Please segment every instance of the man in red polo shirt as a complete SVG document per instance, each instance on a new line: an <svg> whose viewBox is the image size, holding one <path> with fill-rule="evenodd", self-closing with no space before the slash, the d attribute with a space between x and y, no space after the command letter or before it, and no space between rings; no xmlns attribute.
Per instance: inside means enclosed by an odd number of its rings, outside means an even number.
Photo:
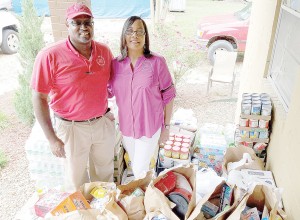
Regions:
<svg viewBox="0 0 300 220"><path fill-rule="evenodd" d="M56 156L65 158L66 178L66 186L68 189L75 190L81 185L86 182L93 181L113 181L114 163L113 165L115 134L114 119L113 115L109 112L107 98L107 83L110 76L111 67L112 53L106 45L93 41L94 29L94 25L93 16L90 10L86 5L80 3L76 3L67 9L66 16L66 24L68 31L68 39L56 43L40 51L36 58L34 66L31 85L33 89L33 104L36 117L42 128L49 142L52 153ZM54 113L55 125L52 125L50 117L50 108ZM86 171L89 166L89 172Z"/></svg>

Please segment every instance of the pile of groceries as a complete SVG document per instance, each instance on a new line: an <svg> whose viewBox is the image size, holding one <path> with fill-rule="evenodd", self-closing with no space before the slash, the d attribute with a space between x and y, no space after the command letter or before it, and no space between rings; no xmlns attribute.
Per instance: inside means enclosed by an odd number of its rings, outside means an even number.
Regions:
<svg viewBox="0 0 300 220"><path fill-rule="evenodd" d="M269 142L270 130L271 118L272 108L272 104L271 99L269 95L265 93L243 93L242 96L241 109L241 113L239 121L239 126L237 130L235 139L237 146L243 145L254 149L258 157L265 159L266 157L266 149Z"/></svg>
<svg viewBox="0 0 300 220"><path fill-rule="evenodd" d="M163 144L158 147L158 152L153 157L149 165L150 170L141 179L135 179L132 173L130 159L121 142L121 135L118 130L115 148L115 167L114 182L97 182L85 183L75 192L67 192L59 185L61 173L55 181L37 188L38 190L18 214L15 219L91 219L176 220L186 219L190 220L201 219L262 220L283 220L287 219L283 206L281 198L282 189L277 187L271 171L265 171L264 162L258 155L254 148L241 144L236 144L236 130L247 126L230 124L222 125L211 123L206 123L197 128L197 122L191 110L179 109L172 121L169 139ZM31 161L36 159L32 156ZM29 142L33 144L33 139ZM245 115L244 111L241 116ZM53 186L56 182L57 186Z"/></svg>

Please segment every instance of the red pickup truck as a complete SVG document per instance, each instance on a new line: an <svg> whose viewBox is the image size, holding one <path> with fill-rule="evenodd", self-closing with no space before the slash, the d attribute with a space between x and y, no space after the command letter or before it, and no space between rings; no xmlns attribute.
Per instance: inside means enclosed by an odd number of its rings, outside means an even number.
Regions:
<svg viewBox="0 0 300 220"><path fill-rule="evenodd" d="M232 14L206 17L201 20L197 28L197 36L200 40L200 43L203 48L208 48L208 58L212 65L214 62L215 50L222 50L244 52L246 44L249 24L249 20L251 12L252 3L250 2L242 9Z"/></svg>

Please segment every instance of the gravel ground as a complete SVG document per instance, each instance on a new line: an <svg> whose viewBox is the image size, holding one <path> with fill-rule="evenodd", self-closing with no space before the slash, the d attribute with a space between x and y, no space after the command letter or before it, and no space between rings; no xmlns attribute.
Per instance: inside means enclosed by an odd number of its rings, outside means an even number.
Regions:
<svg viewBox="0 0 300 220"><path fill-rule="evenodd" d="M30 127L25 125L19 121L14 110L12 102L13 96L13 91L0 96L0 106L1 112L8 116L8 126L0 131L0 147L9 161L4 168L0 170L0 220L6 220L13 219L16 213L25 203L34 191L34 183L29 179L28 162L26 158L24 146L25 146L25 142L30 133L31 129Z"/></svg>

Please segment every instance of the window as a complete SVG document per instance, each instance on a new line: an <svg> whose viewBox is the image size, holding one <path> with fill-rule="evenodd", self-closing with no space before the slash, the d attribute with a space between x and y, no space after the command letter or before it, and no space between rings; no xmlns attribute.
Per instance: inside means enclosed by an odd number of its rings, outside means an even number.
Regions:
<svg viewBox="0 0 300 220"><path fill-rule="evenodd" d="M270 77L274 84L278 93L281 98L286 109L287 110L289 106L291 97L293 91L296 78L299 73L300 69L300 27L300 13L293 10L283 5L282 5L278 21L278 24L275 37L274 46L272 54L269 72Z"/></svg>
<svg viewBox="0 0 300 220"><path fill-rule="evenodd" d="M283 4L289 8L290 8L299 12L300 12L300 0L284 0L283 3Z"/></svg>

